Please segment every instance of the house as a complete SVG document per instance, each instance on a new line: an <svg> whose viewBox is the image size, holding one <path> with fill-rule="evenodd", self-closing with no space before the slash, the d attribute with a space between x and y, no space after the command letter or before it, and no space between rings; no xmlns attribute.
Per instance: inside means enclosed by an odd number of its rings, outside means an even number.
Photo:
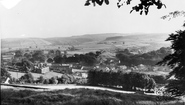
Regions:
<svg viewBox="0 0 185 105"><path fill-rule="evenodd" d="M88 70L76 69L72 69L72 73L76 75L77 76L79 76L83 78L87 78L88 76Z"/></svg>
<svg viewBox="0 0 185 105"><path fill-rule="evenodd" d="M54 72L52 71L45 73L42 75L45 79L49 79L53 77L60 77L64 74Z"/></svg>
<svg viewBox="0 0 185 105"><path fill-rule="evenodd" d="M66 64L57 64L53 63L50 67L50 70L55 71L53 72L63 73L66 74L64 73L68 74L71 74L72 72L72 65Z"/></svg>
<svg viewBox="0 0 185 105"><path fill-rule="evenodd" d="M8 61L6 60L11 60L15 57L14 56L13 54L5 54L7 55L2 55L2 59Z"/></svg>
<svg viewBox="0 0 185 105"><path fill-rule="evenodd" d="M40 68L35 71L38 73L42 73L42 74L46 73L50 71L49 67L42 67L44 68Z"/></svg>
<svg viewBox="0 0 185 105"><path fill-rule="evenodd" d="M48 50L44 50L43 53L44 54L48 54L50 52Z"/></svg>

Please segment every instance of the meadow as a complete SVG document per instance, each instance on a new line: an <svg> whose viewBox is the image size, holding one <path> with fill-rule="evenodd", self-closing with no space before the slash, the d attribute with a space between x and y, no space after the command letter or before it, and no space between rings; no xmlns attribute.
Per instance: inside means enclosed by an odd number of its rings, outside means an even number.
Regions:
<svg viewBox="0 0 185 105"><path fill-rule="evenodd" d="M184 105L184 103L179 101L180 100L171 97L159 96L150 95L138 94L131 94L121 93L106 91L99 90L85 89L69 89L50 91L40 91L22 90L4 89L2 90L1 91L1 104L4 105Z"/></svg>

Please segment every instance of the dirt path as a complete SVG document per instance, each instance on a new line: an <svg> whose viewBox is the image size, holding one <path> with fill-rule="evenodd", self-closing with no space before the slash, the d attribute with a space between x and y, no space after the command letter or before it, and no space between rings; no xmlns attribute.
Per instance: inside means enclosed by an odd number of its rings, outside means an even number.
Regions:
<svg viewBox="0 0 185 105"><path fill-rule="evenodd" d="M6 88L19 89L17 90L22 89L30 89L32 90L34 88L41 88L37 90L42 90L44 89L46 91L58 90L63 89L76 89L83 88L90 89L101 90L105 90L115 92L124 93L128 93L132 94L136 92L129 91L125 91L113 89L103 87L87 86L82 86L73 84L63 85L65 84L57 85L25 85L18 84L10 86L1 85L1 89L8 89ZM12 87L15 86L17 87Z"/></svg>

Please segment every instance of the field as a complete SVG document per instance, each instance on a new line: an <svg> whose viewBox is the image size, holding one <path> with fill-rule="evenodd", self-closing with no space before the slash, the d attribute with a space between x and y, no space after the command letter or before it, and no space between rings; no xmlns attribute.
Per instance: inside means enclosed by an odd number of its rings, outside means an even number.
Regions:
<svg viewBox="0 0 185 105"><path fill-rule="evenodd" d="M42 76L47 79L51 79L49 78L57 76L60 77L64 74L53 72L48 72L44 74L34 73L30 73L33 75L34 79L35 80L36 80L41 76ZM9 71L9 73L12 75L10 76L17 79L18 78L19 78L25 74L26 73L16 72Z"/></svg>
<svg viewBox="0 0 185 105"><path fill-rule="evenodd" d="M126 34L112 33L108 33L106 34L95 34L85 35L70 37L63 37L43 38L32 38L6 39L2 39L2 51L6 51L19 49L22 48L26 48L30 50L45 49L49 50L52 49L56 49L65 50L73 46L77 49L79 49L75 51L78 53L84 53L92 51L101 50L114 50L117 48L121 48L123 49L128 48L134 50L142 50L145 52L158 49L161 47L167 47L171 44L170 43L165 41L169 35L165 34ZM73 52L74 51L70 52L73 53Z"/></svg>
<svg viewBox="0 0 185 105"><path fill-rule="evenodd" d="M107 91L98 90L86 89L70 89L51 91L36 91L26 90L22 90L4 89L6 90L1 90L1 104L4 105L183 105L184 103L179 100L170 97L156 96L152 96L141 94L131 94L119 93Z"/></svg>

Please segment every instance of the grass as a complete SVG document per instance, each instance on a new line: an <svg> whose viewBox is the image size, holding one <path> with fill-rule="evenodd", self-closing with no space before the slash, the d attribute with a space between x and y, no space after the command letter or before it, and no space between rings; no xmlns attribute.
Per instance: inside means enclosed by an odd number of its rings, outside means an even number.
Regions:
<svg viewBox="0 0 185 105"><path fill-rule="evenodd" d="M47 91L39 91L23 90L3 89L5 90L1 90L1 104L3 105L183 105L183 103L179 104L177 104L176 99L174 98L169 97L151 96L140 94L126 94L100 90L84 89L67 89L63 90ZM176 103L171 103L174 102Z"/></svg>

